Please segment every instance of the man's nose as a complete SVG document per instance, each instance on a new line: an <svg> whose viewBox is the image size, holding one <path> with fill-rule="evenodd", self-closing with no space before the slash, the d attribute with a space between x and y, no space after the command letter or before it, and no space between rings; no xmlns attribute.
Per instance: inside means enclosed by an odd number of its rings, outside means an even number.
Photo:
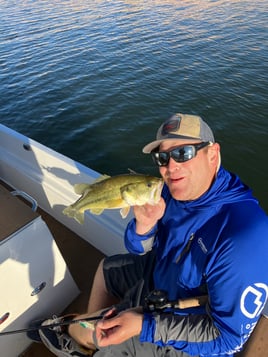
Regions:
<svg viewBox="0 0 268 357"><path fill-rule="evenodd" d="M173 171L174 169L178 170L181 166L181 163L177 162L176 162L171 156L169 162L167 166L169 171Z"/></svg>

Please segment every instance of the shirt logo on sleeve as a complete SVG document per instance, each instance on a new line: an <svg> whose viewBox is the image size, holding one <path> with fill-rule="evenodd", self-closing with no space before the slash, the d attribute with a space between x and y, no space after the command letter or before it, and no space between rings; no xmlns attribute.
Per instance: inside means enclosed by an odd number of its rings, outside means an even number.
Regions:
<svg viewBox="0 0 268 357"><path fill-rule="evenodd" d="M266 284L262 283L256 283L252 285L254 286L248 286L244 291L242 294L240 301L240 305L242 313L247 317L252 319L255 318L260 315L261 311L264 306L267 299L268 293L268 287Z"/></svg>

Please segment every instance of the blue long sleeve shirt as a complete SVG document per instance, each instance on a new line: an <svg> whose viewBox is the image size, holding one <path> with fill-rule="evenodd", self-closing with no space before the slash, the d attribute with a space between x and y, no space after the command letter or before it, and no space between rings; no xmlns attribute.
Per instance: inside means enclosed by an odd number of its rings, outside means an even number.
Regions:
<svg viewBox="0 0 268 357"><path fill-rule="evenodd" d="M135 219L130 221L125 233L125 245L129 252L136 254L143 254L150 249L155 249L157 258L153 276L155 288L167 291L169 300L201 295L208 293L210 303L204 308L193 308L189 310L175 310L166 312L145 314L140 340L164 346L168 345L194 356L230 356L241 349L256 324L268 295L268 219L248 187L244 185L236 175L232 174L221 167L211 188L197 200L186 202L174 200L169 192L168 187L164 186L162 195L166 203L165 214L155 227L146 235L137 235L135 228Z"/></svg>

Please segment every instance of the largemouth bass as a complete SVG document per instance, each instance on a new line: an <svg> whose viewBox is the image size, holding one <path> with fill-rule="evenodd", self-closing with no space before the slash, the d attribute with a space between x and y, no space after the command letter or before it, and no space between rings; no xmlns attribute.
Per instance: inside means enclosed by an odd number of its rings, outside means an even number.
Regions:
<svg viewBox="0 0 268 357"><path fill-rule="evenodd" d="M89 210L93 214L99 215L106 209L121 209L120 211L122 218L126 218L131 206L138 205L143 205L147 203L154 205L160 200L163 184L163 180L160 178L145 175L130 173L132 174L124 174L112 177L105 175L101 177L91 184L75 184L74 189L76 193L82 195L78 200L63 210L64 214L77 220L82 225L84 221L84 211Z"/></svg>

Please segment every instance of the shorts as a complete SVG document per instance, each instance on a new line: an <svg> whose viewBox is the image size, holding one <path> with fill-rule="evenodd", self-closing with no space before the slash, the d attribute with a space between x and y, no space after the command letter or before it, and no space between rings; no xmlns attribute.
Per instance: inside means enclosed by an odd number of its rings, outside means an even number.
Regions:
<svg viewBox="0 0 268 357"><path fill-rule="evenodd" d="M103 266L103 272L107 290L114 296L118 298L125 306L125 308L139 306L144 304L144 299L153 288L153 272L155 259L155 255L153 251L151 251L144 255L120 254L105 258Z"/></svg>
<svg viewBox="0 0 268 357"><path fill-rule="evenodd" d="M130 307L140 306L144 304L144 298L154 289L153 282L153 272L155 261L155 253L152 251L141 256L129 254L122 254L104 258L103 271L107 290L122 302L117 306L118 310L123 310ZM136 356L143 357L190 357L189 355L181 351L176 350L169 346L161 347L151 343L141 343L138 336L136 336L118 345L112 345L104 348L100 348L94 355L94 357L114 357L127 356L132 357Z"/></svg>

